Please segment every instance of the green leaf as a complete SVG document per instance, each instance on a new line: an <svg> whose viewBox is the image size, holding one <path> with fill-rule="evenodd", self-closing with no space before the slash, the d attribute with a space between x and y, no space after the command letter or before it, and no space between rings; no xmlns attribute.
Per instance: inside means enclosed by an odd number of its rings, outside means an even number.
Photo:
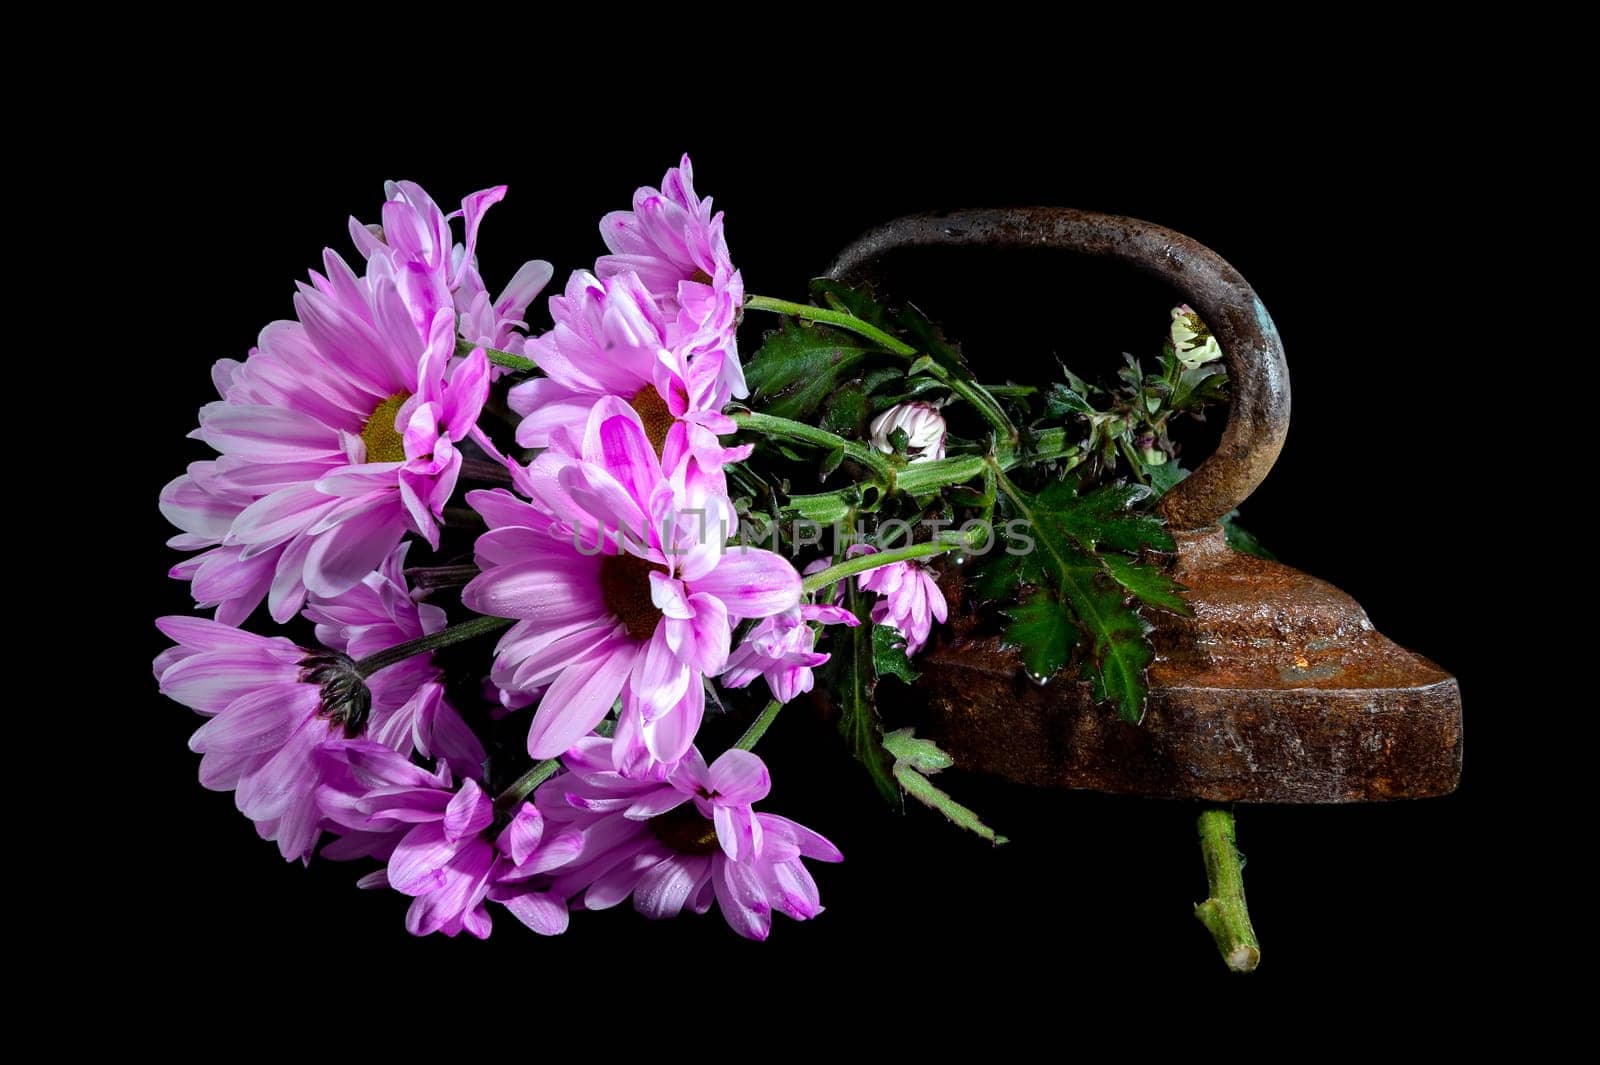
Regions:
<svg viewBox="0 0 1600 1065"><path fill-rule="evenodd" d="M825 457L819 468L819 479L824 480L839 468L843 461L845 454L843 446L832 449Z"/></svg>
<svg viewBox="0 0 1600 1065"><path fill-rule="evenodd" d="M896 629L883 625L872 625L872 648L875 677L893 676L907 684L913 683L919 678L907 656L905 641Z"/></svg>
<svg viewBox="0 0 1600 1065"><path fill-rule="evenodd" d="M1050 416L1058 418L1071 414L1092 414L1096 412L1086 398L1064 383L1056 383L1046 397L1047 412Z"/></svg>
<svg viewBox="0 0 1600 1065"><path fill-rule="evenodd" d="M1147 468L1151 486L1158 496L1164 495L1180 482L1189 475L1189 471L1181 467L1178 462L1170 460L1162 465Z"/></svg>
<svg viewBox="0 0 1600 1065"><path fill-rule="evenodd" d="M1235 510L1224 516L1220 523L1224 532L1226 541L1231 548L1240 553L1264 559L1276 561L1278 557L1264 546L1255 535L1237 524L1238 511Z"/></svg>
<svg viewBox="0 0 1600 1065"><path fill-rule="evenodd" d="M1011 620L1002 637L1002 646L1017 648L1025 666L1033 676L1048 678L1068 663L1079 640L1079 628L1072 614L1064 609L1055 595L1042 589L1036 589L1017 605L1001 611Z"/></svg>
<svg viewBox="0 0 1600 1065"><path fill-rule="evenodd" d="M1208 363L1185 370L1180 376L1171 400L1171 406L1175 409L1187 409L1202 403L1224 399L1227 380L1225 365L1217 363Z"/></svg>
<svg viewBox="0 0 1600 1065"><path fill-rule="evenodd" d="M933 741L917 738L912 728L903 728L887 734L883 742L885 750L898 762L907 764L920 772L930 774L954 766L954 759L939 748Z"/></svg>
<svg viewBox="0 0 1600 1065"><path fill-rule="evenodd" d="M1037 496L1033 509L1036 517L1091 551L1102 545L1117 550L1135 552L1144 549L1175 550L1175 544L1157 516L1129 508L1152 497L1146 486L1134 484L1106 484L1080 497L1071 482L1057 481L1046 486Z"/></svg>
<svg viewBox="0 0 1600 1065"><path fill-rule="evenodd" d="M892 807L899 810L903 805L903 797L882 742L883 732L874 701L876 683L872 631L874 627L867 615L865 604L854 583L848 582L848 607L861 620L860 624L841 635L844 646L834 653L839 664L836 681L842 710L838 727L854 757L863 764L878 790Z"/></svg>
<svg viewBox="0 0 1600 1065"><path fill-rule="evenodd" d="M1180 594L1183 587L1164 572L1160 567L1136 561L1120 554L1107 554L1101 558L1112 576L1124 588L1145 603L1184 616L1192 616L1192 610Z"/></svg>
<svg viewBox="0 0 1600 1065"><path fill-rule="evenodd" d="M957 345L947 339L939 328L920 309L908 303L894 318L907 342L920 352L948 368L967 373L967 364Z"/></svg>
<svg viewBox="0 0 1600 1065"><path fill-rule="evenodd" d="M824 326L806 325L785 318L779 329L768 334L762 345L745 367L752 408L774 416L806 421L853 373L858 364L877 351L863 340Z"/></svg>
<svg viewBox="0 0 1600 1065"><path fill-rule="evenodd" d="M1172 549L1172 540L1156 516L1129 510L1130 505L1150 495L1142 486L1108 485L1080 497L1071 482L1053 482L1033 496L1002 479L1001 484L1017 516L1027 522L1034 549L1021 555L988 555L980 565L976 588L992 597L1006 587L1030 586L1031 590L1012 614L1002 639L1021 650L1024 663L1034 674L1047 677L1063 662L1063 626L1074 625L1082 634L1074 645L1100 699L1112 702L1124 720L1139 721L1147 696L1146 671L1155 654L1148 640L1149 624L1139 615L1097 548L1113 547L1131 553L1148 548Z"/></svg>
<svg viewBox="0 0 1600 1065"><path fill-rule="evenodd" d="M851 438L863 437L871 409L866 392L859 382L853 381L842 386L827 399L821 421L821 427L830 432Z"/></svg>
<svg viewBox="0 0 1600 1065"><path fill-rule="evenodd" d="M832 279L823 277L812 280L809 287L813 297L837 310L843 311L885 331L892 331L888 309L876 300L870 285L850 286Z"/></svg>
<svg viewBox="0 0 1600 1065"><path fill-rule="evenodd" d="M895 759L893 774L905 791L919 801L942 814L953 823L997 845L1008 842L1007 838L997 834L983 822L975 812L955 800L928 780L927 775L953 766L953 760L930 741L916 738L910 728L897 730L884 737L884 747Z"/></svg>
<svg viewBox="0 0 1600 1065"><path fill-rule="evenodd" d="M897 427L890 434L888 440L895 453L905 456L909 447L909 434L902 428Z"/></svg>

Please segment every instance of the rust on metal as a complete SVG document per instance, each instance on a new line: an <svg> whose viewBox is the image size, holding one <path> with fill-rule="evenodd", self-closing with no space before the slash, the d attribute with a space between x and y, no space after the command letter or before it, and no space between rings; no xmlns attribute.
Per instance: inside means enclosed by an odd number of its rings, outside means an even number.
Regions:
<svg viewBox="0 0 1600 1065"><path fill-rule="evenodd" d="M1230 410L1219 448L1160 502L1178 542L1172 573L1185 587L1193 618L1159 615L1152 638L1156 649L1146 718L1135 726L1095 703L1088 684L1063 677L1040 686L1029 679L1017 654L962 613L918 661L923 674L904 710L963 767L1030 784L1208 801L1331 803L1437 796L1454 790L1461 770L1462 731L1459 689L1453 676L1378 634L1353 598L1291 567L1231 551L1214 522L1245 499L1272 468L1288 428L1289 386L1281 341L1255 293L1225 261L1192 239L1146 222L1056 207L952 212L898 219L864 236L839 255L829 276L864 281L884 254L901 248L939 246L1046 247L1133 263L1166 278L1212 329L1222 347L1230 376ZM959 577L951 576L948 595L960 602Z"/></svg>

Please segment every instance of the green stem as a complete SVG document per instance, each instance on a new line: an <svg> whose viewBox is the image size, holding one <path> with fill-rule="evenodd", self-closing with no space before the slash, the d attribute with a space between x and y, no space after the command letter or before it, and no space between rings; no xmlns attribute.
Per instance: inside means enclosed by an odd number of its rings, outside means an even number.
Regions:
<svg viewBox="0 0 1600 1065"><path fill-rule="evenodd" d="M775 699L770 701L735 744L733 748L747 751L752 750L760 740L776 718L784 703Z"/></svg>
<svg viewBox="0 0 1600 1065"><path fill-rule="evenodd" d="M899 491L912 496L923 495L947 486L962 484L982 475L988 464L983 456L969 455L924 462L912 463L897 473L896 486Z"/></svg>
<svg viewBox="0 0 1600 1065"><path fill-rule="evenodd" d="M460 587L467 584L481 572L476 564L407 567L404 574L413 592L418 593Z"/></svg>
<svg viewBox="0 0 1600 1065"><path fill-rule="evenodd" d="M537 763L495 797L495 806L501 813L510 813L542 783L562 768L558 758L552 758ZM594 731L597 735L610 738L615 728L615 720L608 719L601 722Z"/></svg>
<svg viewBox="0 0 1600 1065"><path fill-rule="evenodd" d="M851 332L875 342L891 353L907 357L917 356L919 350L886 332L848 313L769 297L749 296L745 302L745 308L792 316L805 320L827 324ZM1000 434L1004 441L1017 440L1017 430L993 396L981 385L956 377L946 368L930 359L926 370L954 392L966 399Z"/></svg>
<svg viewBox="0 0 1600 1065"><path fill-rule="evenodd" d="M844 578L894 563L941 554L970 547L969 537L957 532L946 532L937 539L879 552L851 557L805 578L802 583L802 592L811 593ZM981 530L985 536L989 536L988 530Z"/></svg>
<svg viewBox="0 0 1600 1065"><path fill-rule="evenodd" d="M537 370L537 364L528 358L483 345L478 345L458 337L456 349L458 355L467 356L477 348L482 347L489 362L497 365L524 372Z"/></svg>
<svg viewBox="0 0 1600 1065"><path fill-rule="evenodd" d="M874 472L883 486L892 489L896 479L896 471L887 458L874 449L804 423L753 412L742 412L731 415L739 429L788 439L832 451L841 449L845 455Z"/></svg>
<svg viewBox="0 0 1600 1065"><path fill-rule="evenodd" d="M495 799L495 807L503 812L510 812L516 808L542 783L557 772L561 767L559 759L551 758L536 764L500 793Z"/></svg>
<svg viewBox="0 0 1600 1065"><path fill-rule="evenodd" d="M1209 887L1209 897L1195 908L1195 915L1211 933L1229 969L1240 973L1253 971L1260 962L1260 949L1246 906L1242 876L1243 861L1236 846L1234 817L1231 812L1222 808L1213 808L1202 811L1197 822Z"/></svg>
<svg viewBox="0 0 1600 1065"><path fill-rule="evenodd" d="M961 455L933 462L912 464L896 472L896 489L912 495L922 495L941 488L964 483L985 472L988 463L983 455ZM1026 452L1013 445L998 448L995 466L1000 470L1008 470L1025 463L1063 459L1069 469L1081 463L1080 447L1070 443L1065 428L1055 428L1039 434ZM781 512L785 515L830 525L841 520L846 511L860 502L861 494L860 486L850 486L829 492L791 496Z"/></svg>
<svg viewBox="0 0 1600 1065"><path fill-rule="evenodd" d="M962 379L954 374L946 367L925 357L926 364L921 369L938 379L950 390L968 401L978 413L996 430L1002 443L1013 444L1019 439L1019 433L996 399L980 384Z"/></svg>
<svg viewBox="0 0 1600 1065"><path fill-rule="evenodd" d="M456 644L495 632L512 624L514 619L480 616L431 634L380 651L357 662L355 667L363 678L368 677L380 670L412 656Z"/></svg>
<svg viewBox="0 0 1600 1065"><path fill-rule="evenodd" d="M888 333L848 313L762 296L748 296L745 302L745 308L789 315L805 320L832 325L874 341L892 353L907 356L918 354L916 349Z"/></svg>

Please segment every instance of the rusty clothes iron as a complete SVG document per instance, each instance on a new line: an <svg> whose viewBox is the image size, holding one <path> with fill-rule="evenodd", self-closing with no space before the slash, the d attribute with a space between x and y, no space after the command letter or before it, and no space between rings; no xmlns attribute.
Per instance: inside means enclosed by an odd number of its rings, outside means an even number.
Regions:
<svg viewBox="0 0 1600 1065"><path fill-rule="evenodd" d="M1224 353L1230 380L1230 408L1218 448L1159 502L1179 547L1172 563L1194 616L1156 618L1146 718L1136 726L1095 705L1087 682L1057 681L1041 687L1028 679L1016 652L956 626L920 659L922 676L915 689L919 726L963 767L1024 783L1167 798L1249 802L1330 803L1437 796L1456 788L1462 757L1461 703L1456 680L1438 667L1381 636L1355 601L1329 584L1280 563L1239 554L1228 547L1216 522L1250 495L1269 472L1282 446L1289 420L1289 382L1282 344L1263 304L1237 271L1200 243L1153 223L1059 207L961 211L902 218L868 233L845 250L828 271L837 281L893 283L880 261L889 252L918 247L1047 248L1134 265L1168 282L1211 328Z"/></svg>

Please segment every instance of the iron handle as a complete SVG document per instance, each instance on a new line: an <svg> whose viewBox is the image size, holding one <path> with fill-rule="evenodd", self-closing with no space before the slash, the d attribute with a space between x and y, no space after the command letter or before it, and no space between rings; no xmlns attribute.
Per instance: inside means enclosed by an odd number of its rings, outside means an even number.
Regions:
<svg viewBox="0 0 1600 1065"><path fill-rule="evenodd" d="M955 247L1050 248L1129 263L1166 280L1200 314L1220 344L1230 378L1230 404L1225 427L1216 450L1160 501L1160 508L1175 529L1195 529L1209 526L1243 502L1267 475L1280 452L1289 423L1290 392L1287 368L1280 337L1261 301L1239 273L1215 253L1191 238L1145 221L1066 208L1038 207L1007 209L974 209L902 217L864 234L842 252L828 270L829 278L853 283L869 277L873 263L890 251L912 247Z"/></svg>

